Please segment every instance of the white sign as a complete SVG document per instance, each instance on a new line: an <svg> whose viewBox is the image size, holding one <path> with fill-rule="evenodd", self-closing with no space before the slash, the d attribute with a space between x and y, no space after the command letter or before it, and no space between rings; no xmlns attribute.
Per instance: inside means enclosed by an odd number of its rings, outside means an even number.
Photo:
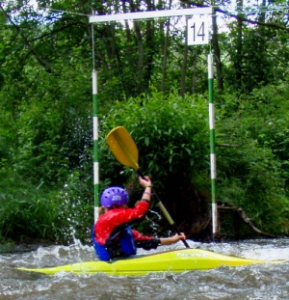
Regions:
<svg viewBox="0 0 289 300"><path fill-rule="evenodd" d="M188 45L197 45L208 44L209 42L209 17L206 13L205 15L198 15L190 19L188 19L187 32L187 37Z"/></svg>

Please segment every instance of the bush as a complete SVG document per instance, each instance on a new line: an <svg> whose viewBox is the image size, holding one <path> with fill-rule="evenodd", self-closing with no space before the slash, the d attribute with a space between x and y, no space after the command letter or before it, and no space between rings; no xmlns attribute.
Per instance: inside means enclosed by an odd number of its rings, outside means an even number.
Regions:
<svg viewBox="0 0 289 300"><path fill-rule="evenodd" d="M183 98L174 93L164 97L161 93L153 92L151 96L143 96L123 102L116 103L101 119L100 159L101 165L101 181L110 179L111 184L128 185L132 190L137 192L134 187L139 185L131 184L136 177L133 171L120 165L112 155L104 141L105 135L113 128L117 126L125 126L131 134L136 143L139 150L139 165L143 173L151 176L158 195L169 211L177 225L188 219L190 224L195 216L200 213L202 204L196 195L198 190L207 190L209 185L209 163L208 110L206 100L200 96L192 96ZM139 199L140 195L133 196L132 203L134 198ZM164 228L168 223L164 221Z"/></svg>
<svg viewBox="0 0 289 300"><path fill-rule="evenodd" d="M57 223L58 206L54 202L52 196L50 199L44 190L28 183L14 172L8 172L0 169L0 188L1 192L0 197L0 230L2 237L13 239L38 238L50 240L55 240L55 238L61 230Z"/></svg>
<svg viewBox="0 0 289 300"><path fill-rule="evenodd" d="M144 174L151 174L154 182L159 188L164 188L169 177L179 178L180 182L176 182L175 185L181 184L182 180L191 180L195 175L208 170L209 145L208 130L208 115L206 102L203 98L199 97L188 96L183 99L175 93L165 97L160 93L154 92L152 96L147 97L143 96L135 99L131 99L126 102L119 102L114 105L106 115L102 116L102 131L103 137L113 128L117 126L125 126L131 134L136 143L139 150L139 164ZM112 155L101 155L105 161L102 165L107 166L110 164ZM131 174L131 170L126 170L124 174L129 178ZM102 154L107 151L106 146L102 144ZM111 166L108 172L111 173Z"/></svg>
<svg viewBox="0 0 289 300"><path fill-rule="evenodd" d="M289 231L288 214L288 193L286 193L288 178L288 167L284 159L288 154L286 138L280 139L285 136L288 129L288 115L283 112L288 110L288 104L284 100L287 88L282 85L262 88L254 91L245 99L241 97L238 101L231 95L223 96L222 103L218 104L216 115L224 115L222 119L217 122L217 144L230 146L217 148L217 167L218 171L217 194L220 200L242 207L253 221L261 230L276 234L283 234L288 235ZM237 104L239 110L235 110Z"/></svg>
<svg viewBox="0 0 289 300"><path fill-rule="evenodd" d="M90 232L93 221L92 190L91 183L82 178L77 171L72 173L63 188L59 190L50 191L44 186L34 186L30 183L26 182L14 172L7 173L2 170L0 172L0 188L2 192L0 195L0 236L1 238L25 241L25 239L43 239L53 241L59 243L71 243L76 237L82 241L90 240ZM17 182L17 185L13 185L12 182Z"/></svg>

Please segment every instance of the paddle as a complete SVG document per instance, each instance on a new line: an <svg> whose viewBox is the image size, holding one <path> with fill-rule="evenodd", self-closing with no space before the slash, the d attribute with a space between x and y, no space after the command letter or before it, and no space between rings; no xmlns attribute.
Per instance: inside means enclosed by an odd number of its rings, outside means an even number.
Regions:
<svg viewBox="0 0 289 300"><path fill-rule="evenodd" d="M106 140L112 152L115 157L120 163L124 165L132 168L136 171L138 175L144 178L144 176L141 171L138 164L138 149L133 139L124 126L118 126L110 131L107 136ZM157 195L158 194L154 194L158 200L158 204L161 210L167 219L170 225L174 227L177 233L180 234L180 232L178 229L169 213ZM189 247L188 243L185 240L181 240L188 249Z"/></svg>

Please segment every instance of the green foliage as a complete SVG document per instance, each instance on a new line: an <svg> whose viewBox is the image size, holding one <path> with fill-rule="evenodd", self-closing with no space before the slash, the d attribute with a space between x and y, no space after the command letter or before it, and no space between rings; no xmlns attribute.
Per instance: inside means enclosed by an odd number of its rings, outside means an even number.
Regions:
<svg viewBox="0 0 289 300"><path fill-rule="evenodd" d="M280 31L277 34L275 29L270 26L258 25L252 27L245 22L234 21L229 24L230 31L224 41L225 52L230 56L229 60L224 60L225 70L224 75L225 79L225 83L229 88L242 93L250 93L253 89L270 84L284 81L286 75L288 75L288 48L284 39L284 32ZM276 23L276 27L284 28L282 15L276 15L272 14L269 22L272 24ZM264 20L259 20L265 16L264 12L255 18L265 24Z"/></svg>
<svg viewBox="0 0 289 300"><path fill-rule="evenodd" d="M60 243L71 243L76 237L82 241L88 241L90 237L90 230L93 223L92 204L91 202L92 196L91 184L89 179L82 178L77 172L70 175L64 187L58 191L48 189L43 181L38 186L34 186L30 183L25 181L16 172L8 171L0 170L0 187L1 191L0 198L0 239L6 238L25 241L25 239L44 239Z"/></svg>
<svg viewBox="0 0 289 300"><path fill-rule="evenodd" d="M41 9L37 12L23 2L7 1L1 6L0 17L0 206L0 235L15 238L28 236L67 242L75 236L84 240L88 237L92 222L92 203L93 195L92 166L91 31L86 14L91 14L91 4L84 1L66 0L54 2L42 0L39 5L76 13L48 11L43 15ZM188 187L193 183L197 190L210 194L208 115L206 96L207 90L207 46L189 48L185 62L184 32L178 21L172 21L167 33L167 20L160 20L138 21L133 26L117 23L95 25L95 66L98 71L100 126L99 150L101 190L109 184L127 184L134 175L131 170L123 168L110 153L105 141L105 135L116 125L125 125L137 143L140 153L140 165L144 173L152 175L155 184L161 192L170 194L169 203L172 207L184 207L178 217L181 221L188 210L193 210L195 206L188 207L183 199L193 194ZM218 37L226 92L216 95L216 143L222 146L217 147L217 198L242 207L257 225L266 231L288 234L289 161L288 94L288 69L289 56L287 32L259 24L268 22L284 28L286 19L281 12L253 16L259 25L231 22L230 32ZM94 8L97 14L110 14L112 7L107 2L95 1ZM127 2L114 2L114 9L120 12L132 9ZM190 93L183 98L179 97L181 77L184 89ZM136 11L148 6L139 0L132 8ZM167 4L160 1L157 9L165 9Z"/></svg>
<svg viewBox="0 0 289 300"><path fill-rule="evenodd" d="M191 180L194 175L207 168L208 151L208 139L207 110L206 101L201 97L192 97L187 96L183 99L176 93L172 93L166 97L157 92L153 92L151 96L143 96L123 102L119 102L114 105L103 118L102 125L102 131L106 133L113 128L120 125L124 126L129 130L138 146L139 152L139 164L146 174L151 174L156 185L163 188L170 177L179 179L176 185L181 183L182 180ZM125 174L130 174L128 170Z"/></svg>
<svg viewBox="0 0 289 300"><path fill-rule="evenodd" d="M18 175L14 172L10 171L0 170L0 190L1 188L0 201L1 204L0 209L0 237L17 239L34 238L41 238L50 240L54 240L61 230L57 223L58 212L56 204L53 200L53 196L49 199L46 194L45 191L38 186L33 186L25 181Z"/></svg>
<svg viewBox="0 0 289 300"><path fill-rule="evenodd" d="M232 145L229 147L217 147L218 169L218 197L223 201L242 207L250 217L262 230L274 233L288 234L288 165L286 161L288 150L285 136L288 131L288 116L283 112L288 110L288 104L283 98L288 92L288 86L283 85L277 86L268 86L254 91L245 99L240 99L237 104L239 109L235 111L236 99L230 95L224 97L223 102L219 107L220 113L227 116L218 122L217 129L219 126L218 144Z"/></svg>

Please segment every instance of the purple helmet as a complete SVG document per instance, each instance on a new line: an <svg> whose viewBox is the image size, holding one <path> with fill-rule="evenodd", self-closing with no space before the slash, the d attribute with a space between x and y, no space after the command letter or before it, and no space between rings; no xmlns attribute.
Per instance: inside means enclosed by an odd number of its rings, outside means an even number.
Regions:
<svg viewBox="0 0 289 300"><path fill-rule="evenodd" d="M101 205L107 208L110 208L115 205L117 206L121 206L129 202L129 196L127 192L124 188L116 186L111 186L113 187L106 188L103 192L100 199Z"/></svg>

